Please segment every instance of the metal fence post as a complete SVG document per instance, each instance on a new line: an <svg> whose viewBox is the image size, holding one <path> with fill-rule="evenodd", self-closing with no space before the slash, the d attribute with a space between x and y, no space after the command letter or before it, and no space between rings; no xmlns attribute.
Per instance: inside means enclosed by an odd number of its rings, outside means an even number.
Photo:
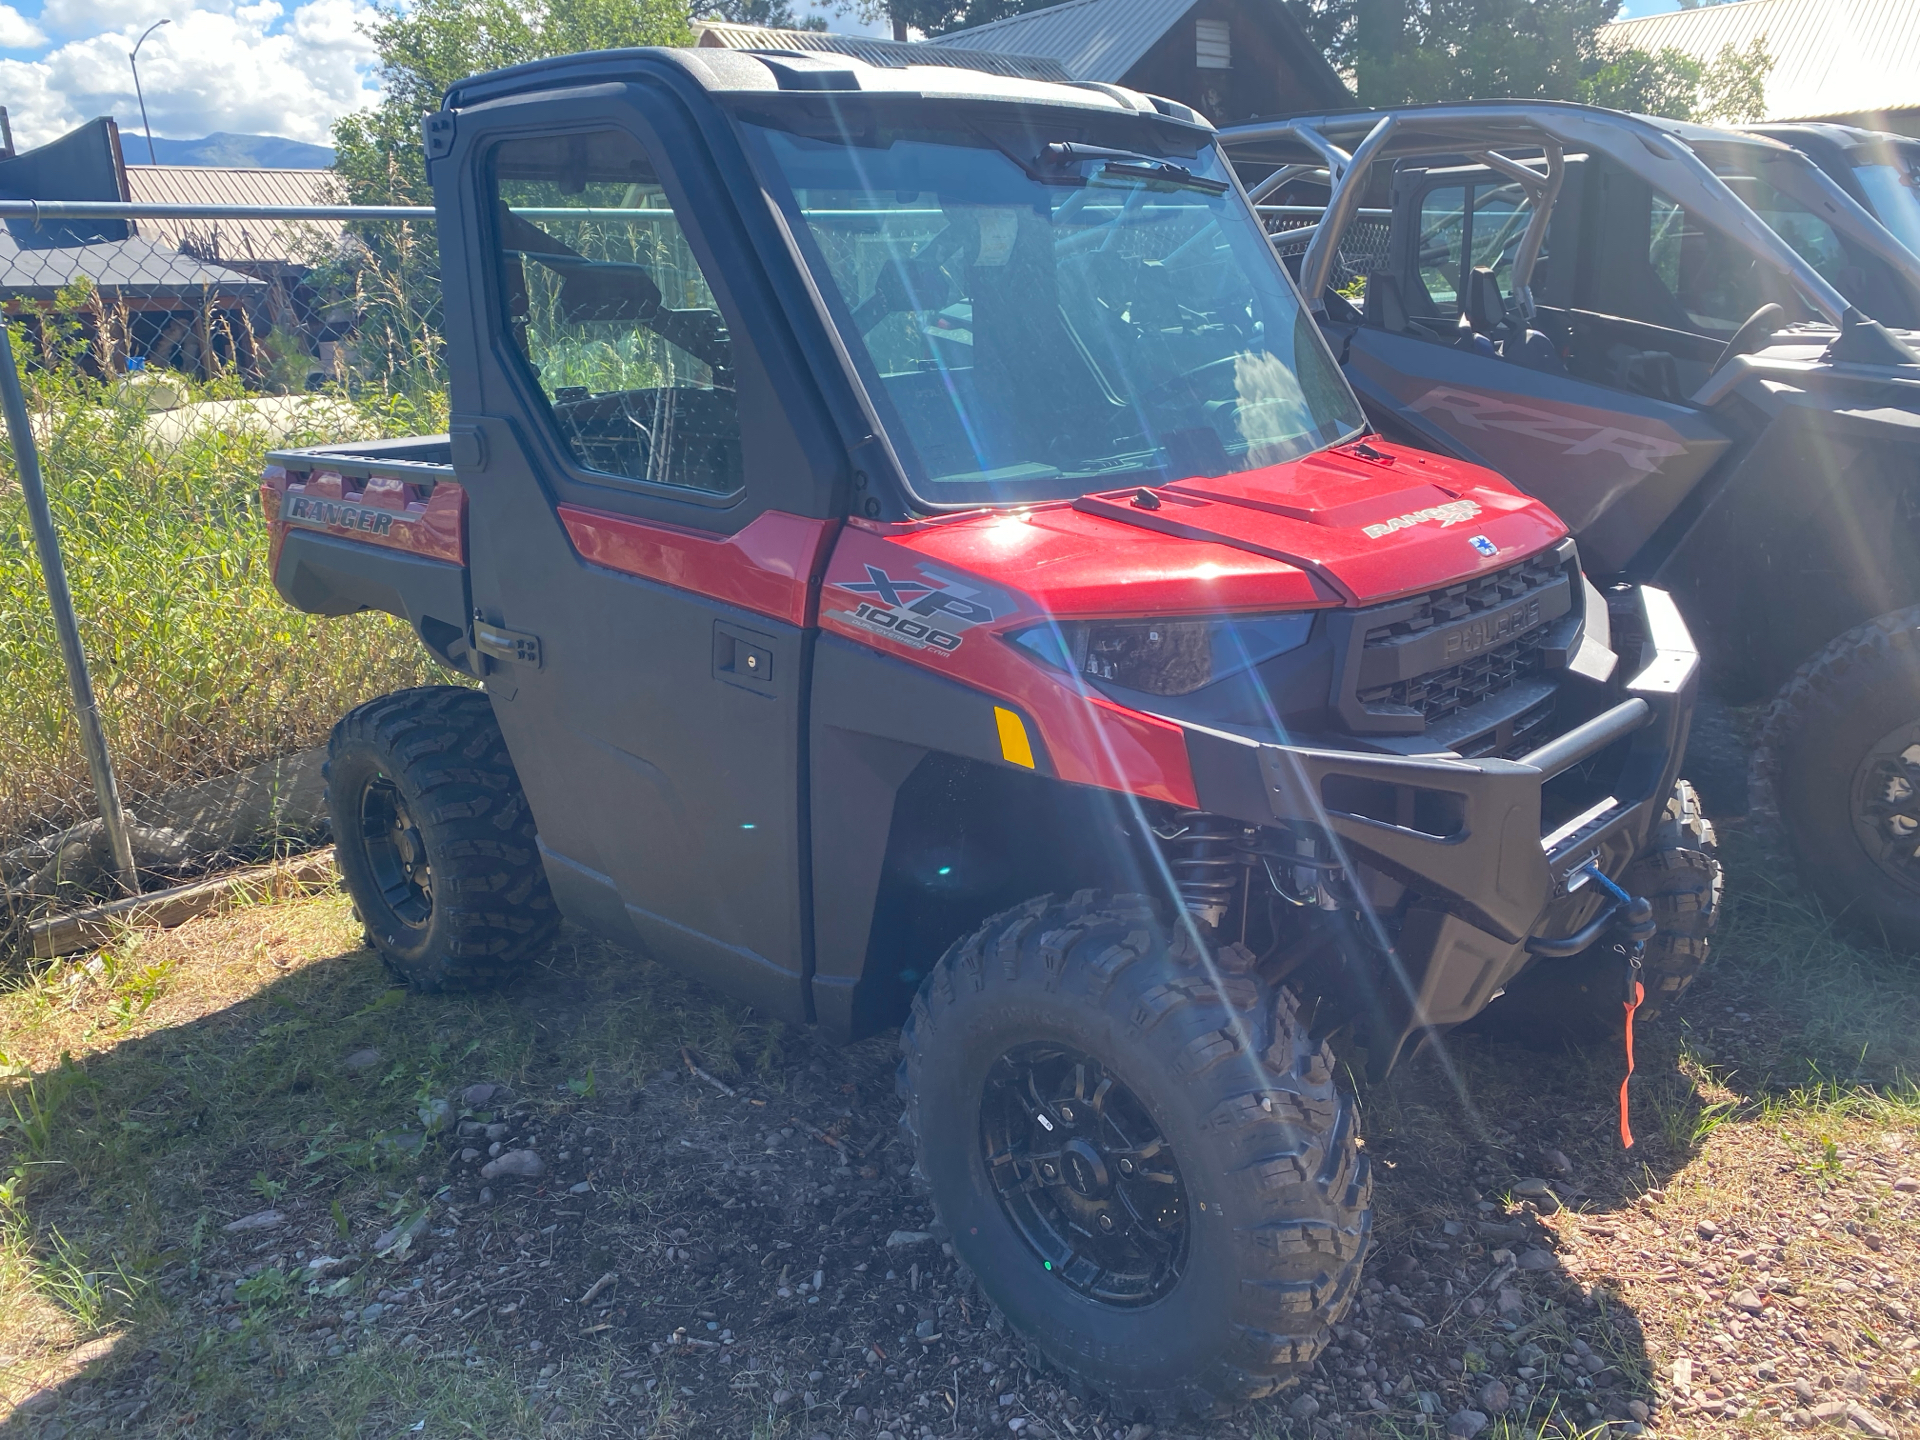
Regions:
<svg viewBox="0 0 1920 1440"><path fill-rule="evenodd" d="M22 486L89 767L116 874L128 894L138 894L139 886L125 819L86 660L38 456L37 447L7 326L0 316L0 395L12 441L16 470Z"/></svg>

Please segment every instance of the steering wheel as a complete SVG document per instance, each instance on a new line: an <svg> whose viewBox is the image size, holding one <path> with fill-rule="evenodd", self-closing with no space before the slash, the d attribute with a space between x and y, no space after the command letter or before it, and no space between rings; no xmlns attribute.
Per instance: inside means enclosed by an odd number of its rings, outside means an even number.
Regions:
<svg viewBox="0 0 1920 1440"><path fill-rule="evenodd" d="M1717 373L1735 357L1761 349L1785 317L1785 311L1779 304L1770 302L1763 305L1744 321L1729 340L1709 371L1709 375Z"/></svg>

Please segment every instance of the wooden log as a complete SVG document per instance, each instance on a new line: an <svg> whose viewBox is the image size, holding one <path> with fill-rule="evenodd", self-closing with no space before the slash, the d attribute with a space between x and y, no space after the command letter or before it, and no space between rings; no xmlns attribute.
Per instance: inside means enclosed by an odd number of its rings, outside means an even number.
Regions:
<svg viewBox="0 0 1920 1440"><path fill-rule="evenodd" d="M80 952L109 942L127 928L172 928L192 918L222 910L234 903L290 896L329 888L338 878L331 845L272 865L253 867L35 922L27 930L32 956L44 959Z"/></svg>

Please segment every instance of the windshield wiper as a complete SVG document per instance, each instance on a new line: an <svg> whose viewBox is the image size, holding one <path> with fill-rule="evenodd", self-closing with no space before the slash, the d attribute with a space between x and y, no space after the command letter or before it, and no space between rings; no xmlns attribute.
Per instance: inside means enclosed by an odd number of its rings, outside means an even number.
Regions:
<svg viewBox="0 0 1920 1440"><path fill-rule="evenodd" d="M1057 171L1067 166L1102 161L1102 175L1141 180L1188 189L1211 195L1224 194L1231 186L1226 182L1194 174L1188 167L1173 162L1120 149L1067 142L1053 142L1044 146L1035 163L1036 169Z"/></svg>

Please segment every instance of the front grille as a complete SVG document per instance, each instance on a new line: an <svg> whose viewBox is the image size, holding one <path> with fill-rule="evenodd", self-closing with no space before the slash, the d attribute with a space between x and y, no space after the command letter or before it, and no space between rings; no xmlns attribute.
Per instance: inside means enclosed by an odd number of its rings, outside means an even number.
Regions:
<svg viewBox="0 0 1920 1440"><path fill-rule="evenodd" d="M1363 645L1373 647L1499 607L1558 582L1566 572L1551 549L1509 567L1430 593L1415 610L1367 632ZM1509 647L1502 647L1477 659L1492 660ZM1417 684L1449 672L1437 672L1435 677L1419 677ZM1456 669L1471 669L1471 663Z"/></svg>
<svg viewBox="0 0 1920 1440"><path fill-rule="evenodd" d="M1520 680L1539 674L1544 668L1543 651L1549 627L1543 624L1516 639L1480 653L1459 664L1393 683L1359 691L1358 700L1368 709L1392 706L1420 712L1429 726L1507 689Z"/></svg>

